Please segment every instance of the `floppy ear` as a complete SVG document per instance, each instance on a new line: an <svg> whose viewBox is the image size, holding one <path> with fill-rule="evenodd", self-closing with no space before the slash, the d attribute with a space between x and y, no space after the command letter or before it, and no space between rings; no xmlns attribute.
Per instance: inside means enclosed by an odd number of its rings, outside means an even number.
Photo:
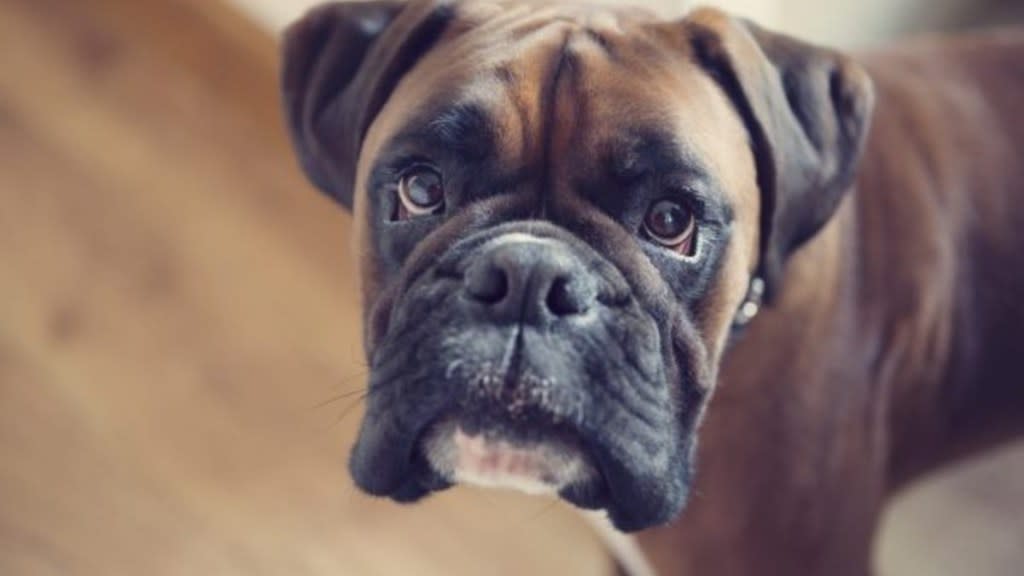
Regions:
<svg viewBox="0 0 1024 576"><path fill-rule="evenodd" d="M284 33L281 86L285 116L294 147L303 168L312 182L347 208L352 207L359 151L368 128L401 78L441 35L452 16L450 5L439 1L407 2L388 0L384 1L335 3L315 8Z"/></svg>
<svg viewBox="0 0 1024 576"><path fill-rule="evenodd" d="M713 9L700 9L684 20L698 62L718 81L738 110L750 134L761 193L761 249L759 274L765 281L767 299L778 294L787 256L816 234L832 216L853 181L869 127L874 98L872 82L862 68L846 56L831 50L814 46L766 30Z"/></svg>

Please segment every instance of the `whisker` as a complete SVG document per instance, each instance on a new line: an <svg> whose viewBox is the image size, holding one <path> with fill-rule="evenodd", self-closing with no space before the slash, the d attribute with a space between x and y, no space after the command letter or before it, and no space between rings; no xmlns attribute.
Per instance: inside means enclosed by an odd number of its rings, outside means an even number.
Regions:
<svg viewBox="0 0 1024 576"><path fill-rule="evenodd" d="M341 412L335 421L334 426L340 425L345 418L369 396L368 392L358 396L355 400L348 404Z"/></svg>
<svg viewBox="0 0 1024 576"><path fill-rule="evenodd" d="M317 403L309 408L315 410L344 399L349 398L355 395L368 392L368 388L364 387L339 394Z"/></svg>

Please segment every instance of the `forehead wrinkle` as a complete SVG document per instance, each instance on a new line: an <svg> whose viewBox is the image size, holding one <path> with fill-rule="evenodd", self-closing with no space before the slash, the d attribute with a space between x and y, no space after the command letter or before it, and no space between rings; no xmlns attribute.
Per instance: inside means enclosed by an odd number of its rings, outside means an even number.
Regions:
<svg viewBox="0 0 1024 576"><path fill-rule="evenodd" d="M505 64L498 67L495 73L511 106L504 110L507 120L500 137L510 150L517 142L520 161L527 159L534 144L533 124L531 120L530 93L534 88L535 83L528 79L524 79L522 75L509 64ZM518 132L514 132L514 128L518 128Z"/></svg>
<svg viewBox="0 0 1024 576"><path fill-rule="evenodd" d="M480 159L490 154L494 147L494 131L486 117L481 116L482 111L474 107L451 106L439 111L421 115L408 122L405 127L386 143L382 150L405 151L417 156L419 150L431 157L439 151L457 156L468 161Z"/></svg>
<svg viewBox="0 0 1024 576"><path fill-rule="evenodd" d="M427 138L442 146L455 147L462 147L467 140L476 140L483 136L492 137L493 129L490 118L485 110L478 104L470 102L462 102L447 106L436 113L426 124L423 135Z"/></svg>
<svg viewBox="0 0 1024 576"><path fill-rule="evenodd" d="M627 128L624 135L613 137L606 147L605 158L606 164L612 172L612 176L624 181L660 174L682 174L692 181L697 181L702 184L710 184L713 178L705 163L674 134L658 127Z"/></svg>
<svg viewBox="0 0 1024 576"><path fill-rule="evenodd" d="M425 146L432 150L450 151L470 159L479 159L495 153L500 143L499 137L506 129L507 120L493 111L504 109L494 97L504 92L493 88L500 83L495 79L478 81L462 89L461 94L454 96L449 94L439 97L406 120L403 127L392 141L393 144L406 144Z"/></svg>
<svg viewBox="0 0 1024 576"><path fill-rule="evenodd" d="M562 170L560 165L578 137L581 109L585 104L585 99L580 94L580 58L573 46L573 40L579 28L567 26L562 29L562 39L554 48L548 58L548 72L542 85L541 106L543 110L541 132L541 181L537 215L543 217L548 209L548 204L558 189Z"/></svg>

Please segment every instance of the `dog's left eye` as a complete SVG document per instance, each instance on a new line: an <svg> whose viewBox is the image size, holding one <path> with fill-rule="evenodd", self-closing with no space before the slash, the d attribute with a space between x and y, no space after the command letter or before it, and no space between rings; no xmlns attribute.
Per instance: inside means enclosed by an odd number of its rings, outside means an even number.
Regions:
<svg viewBox="0 0 1024 576"><path fill-rule="evenodd" d="M416 167L403 174L399 180L397 193L399 200L397 219L403 219L440 212L444 206L445 196L443 182L440 174L434 169L427 167Z"/></svg>
<svg viewBox="0 0 1024 576"><path fill-rule="evenodd" d="M660 245L686 255L692 255L693 244L696 228L696 220L692 211L683 203L668 199L663 199L655 202L649 207L643 223L643 231L646 236Z"/></svg>

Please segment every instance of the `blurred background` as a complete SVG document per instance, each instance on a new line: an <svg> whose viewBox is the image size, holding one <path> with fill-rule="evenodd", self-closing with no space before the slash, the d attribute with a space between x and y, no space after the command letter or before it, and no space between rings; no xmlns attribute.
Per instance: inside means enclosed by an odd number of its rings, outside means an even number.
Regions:
<svg viewBox="0 0 1024 576"><path fill-rule="evenodd" d="M371 500L356 493L345 472L345 454L359 418L364 372L349 236L350 219L308 186L293 162L278 112L276 31L313 3L306 0L0 0L0 574L435 575L608 574L610 567L598 541L572 511L553 501L459 488L411 508ZM1024 446L1017 444L967 462L901 495L888 515L878 548L879 573L888 576L1020 576L1024 562ZM857 48L923 32L1012 24L1024 18L1024 0L733 0L719 3L775 27L828 44ZM682 12L683 3L650 1L641 2L667 14Z"/></svg>

